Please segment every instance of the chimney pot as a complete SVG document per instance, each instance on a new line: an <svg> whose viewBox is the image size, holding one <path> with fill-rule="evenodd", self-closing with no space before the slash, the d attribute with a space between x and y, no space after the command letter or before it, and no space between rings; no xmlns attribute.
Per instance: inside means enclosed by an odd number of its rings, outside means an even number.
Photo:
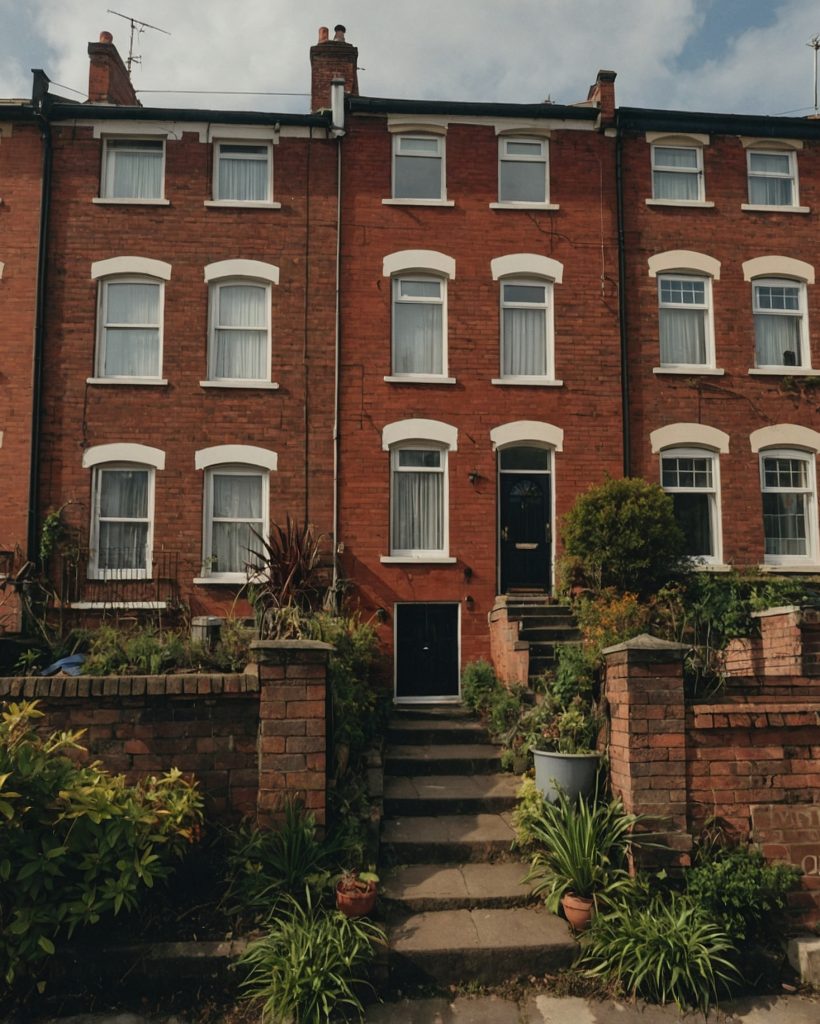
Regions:
<svg viewBox="0 0 820 1024"><path fill-rule="evenodd" d="M329 29L325 26L321 26L318 31L318 43L320 44L325 43L329 41Z"/></svg>
<svg viewBox="0 0 820 1024"><path fill-rule="evenodd" d="M334 41L339 41L344 42L346 29L344 25L339 24L334 27Z"/></svg>
<svg viewBox="0 0 820 1024"><path fill-rule="evenodd" d="M105 30L100 32L99 38L99 42L105 44L113 44L113 36L111 32Z"/></svg>

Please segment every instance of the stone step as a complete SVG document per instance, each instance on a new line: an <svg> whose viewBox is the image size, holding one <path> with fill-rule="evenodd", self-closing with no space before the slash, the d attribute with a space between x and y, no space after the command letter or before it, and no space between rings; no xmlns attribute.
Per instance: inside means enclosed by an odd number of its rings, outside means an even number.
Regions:
<svg viewBox="0 0 820 1024"><path fill-rule="evenodd" d="M400 904L403 909L414 913L460 909L494 909L524 906L533 901L530 884L524 885L522 881L526 873L527 865L518 861L491 863L437 864L416 864L398 867L390 871L380 884L380 895L386 900Z"/></svg>
<svg viewBox="0 0 820 1024"><path fill-rule="evenodd" d="M430 816L438 814L458 814L499 813L512 809L515 805L520 782L518 777L508 773L496 773L480 775L437 775L384 777L384 814L391 817L410 816Z"/></svg>
<svg viewBox="0 0 820 1024"><path fill-rule="evenodd" d="M531 646L535 643L580 643L582 636L581 631L574 625L561 626L547 625L528 626L528 625L519 631L519 640L529 642Z"/></svg>
<svg viewBox="0 0 820 1024"><path fill-rule="evenodd" d="M458 702L449 702L440 704L418 704L394 705L391 715L391 719L397 721L421 720L430 721L440 721L445 720L457 722L476 722L476 717L470 710Z"/></svg>
<svg viewBox="0 0 820 1024"><path fill-rule="evenodd" d="M568 965L574 958L577 948L565 922L540 906L510 909L459 909L415 914L388 929L390 978L392 985L435 982L440 985L460 984L466 979L479 984L494 984L525 975L541 975Z"/></svg>
<svg viewBox="0 0 820 1024"><path fill-rule="evenodd" d="M425 745L446 744L479 744L488 742L488 732L477 720L461 719L409 719L392 715L388 727L387 740L389 744L404 745L421 744Z"/></svg>
<svg viewBox="0 0 820 1024"><path fill-rule="evenodd" d="M421 745L390 745L385 752L385 771L387 775L397 776L474 774L490 774L500 771L500 748L492 744L457 743L453 744Z"/></svg>
<svg viewBox="0 0 820 1024"><path fill-rule="evenodd" d="M483 862L508 857L514 837L510 816L507 812L500 814L477 814L422 816L409 815L382 819L381 848L383 856L390 862L395 864Z"/></svg>

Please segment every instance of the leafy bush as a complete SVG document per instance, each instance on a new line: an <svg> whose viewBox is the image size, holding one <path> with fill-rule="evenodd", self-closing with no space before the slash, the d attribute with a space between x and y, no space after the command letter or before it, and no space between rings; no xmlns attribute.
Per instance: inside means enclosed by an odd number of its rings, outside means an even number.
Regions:
<svg viewBox="0 0 820 1024"><path fill-rule="evenodd" d="M597 590L609 587L643 596L653 593L663 585L678 576L687 564L684 535L675 519L672 500L659 485L637 478L610 479L580 495L563 519L562 535L567 555L578 559L587 582Z"/></svg>
<svg viewBox="0 0 820 1024"><path fill-rule="evenodd" d="M701 906L720 924L735 943L741 944L753 939L763 939L772 933L769 916L784 911L787 894L799 885L800 873L798 869L784 864L772 865L766 863L760 851L747 845L714 851L709 859L688 871L686 877L686 891L694 903Z"/></svg>
<svg viewBox="0 0 820 1024"><path fill-rule="evenodd" d="M280 612L294 608L302 611L319 610L327 586L320 565L322 539L311 524L297 522L288 515L285 525L272 524L267 537L254 531L254 548L248 552L249 567L255 575L248 587L248 595L256 616L260 637L268 639L285 639L293 635L289 630L291 619Z"/></svg>
<svg viewBox="0 0 820 1024"><path fill-rule="evenodd" d="M169 876L172 864L198 837L202 817L201 800L193 784L185 781L177 770L133 786L126 785L123 776L110 776L98 762L79 766L68 754L81 750L79 733L54 733L44 738L34 728L42 716L35 703L8 704L0 721L0 974L10 986L55 951L55 942L72 934L78 926L96 924L104 914L136 907L141 889Z"/></svg>
<svg viewBox="0 0 820 1024"><path fill-rule="evenodd" d="M517 724L526 705L525 698L527 691L526 687L521 686L511 687L499 686L497 690L493 691L487 710L488 716L487 722L490 733L495 737L505 738Z"/></svg>
<svg viewBox="0 0 820 1024"><path fill-rule="evenodd" d="M566 643L557 646L555 675L547 682L547 690L557 701L560 706L566 708L577 697L591 699L594 680L594 671L593 666L584 649L580 644Z"/></svg>
<svg viewBox="0 0 820 1024"><path fill-rule="evenodd" d="M316 905L308 892L303 905L288 897L266 935L250 943L238 961L238 966L250 971L241 985L245 996L260 1004L262 1021L266 1024L325 1024L336 1010L353 1010L361 1020L364 1010L356 988L365 982L366 967L375 954L374 944L384 942L384 934L374 923L362 918L349 919L337 911L328 911Z"/></svg>
<svg viewBox="0 0 820 1024"><path fill-rule="evenodd" d="M633 998L637 996L663 1004L673 1002L681 1009L692 1006L706 1012L717 999L719 988L737 980L738 975L731 958L735 951L728 934L701 909L685 896L670 892L651 896L646 902L635 902L634 894L622 900L606 912L595 915L588 931L580 939L582 952L579 964L588 976L605 979Z"/></svg>
<svg viewBox="0 0 820 1024"><path fill-rule="evenodd" d="M488 707L493 694L500 688L500 684L492 665L485 660L480 659L466 665L462 671L461 680L461 689L462 701L474 711L482 713L486 711Z"/></svg>
<svg viewBox="0 0 820 1024"><path fill-rule="evenodd" d="M637 636L648 628L652 610L647 604L641 602L635 593L620 593L609 587L594 596L584 596L574 604L574 612L584 638L584 651L586 659L594 665L600 665L603 660L601 653L604 649Z"/></svg>
<svg viewBox="0 0 820 1024"><path fill-rule="evenodd" d="M522 781L517 794L517 802L512 814L512 819L515 836L515 846L523 850L529 850L538 840L536 833L537 822L541 819L544 811L543 806L545 799L543 795L536 785L534 778L525 775Z"/></svg>
<svg viewBox="0 0 820 1024"><path fill-rule="evenodd" d="M227 871L226 888L223 904L227 913L233 915L245 912L268 916L278 899L284 895L301 896L308 888L319 889L325 885L344 858L339 842L331 838L323 840L318 836L315 818L298 801L290 800L283 803L284 819L278 826L263 830L245 824L229 834L229 846L226 862Z"/></svg>
<svg viewBox="0 0 820 1024"><path fill-rule="evenodd" d="M180 670L198 670L243 671L249 659L249 645L253 635L250 629L228 618L220 631L220 639L212 651L193 641L187 631L166 630L160 631L150 625L122 629L110 624L104 624L84 637L88 652L82 671L92 675L116 675L134 673L155 675Z"/></svg>

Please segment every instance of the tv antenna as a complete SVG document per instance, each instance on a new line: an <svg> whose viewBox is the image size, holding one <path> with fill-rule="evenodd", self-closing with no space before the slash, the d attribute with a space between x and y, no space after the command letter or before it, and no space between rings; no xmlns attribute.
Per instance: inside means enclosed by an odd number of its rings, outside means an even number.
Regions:
<svg viewBox="0 0 820 1024"><path fill-rule="evenodd" d="M820 34L816 34L806 45L812 48L814 52L813 61L814 64L813 75L814 86L813 91L813 96L814 116L818 117L818 50L820 50Z"/></svg>
<svg viewBox="0 0 820 1024"><path fill-rule="evenodd" d="M142 62L141 56L135 56L134 51L135 33L138 39L146 29L150 29L155 30L170 36L171 33L159 27L111 9L107 9L107 13L113 14L127 20L130 24L130 34L129 53L126 62L127 69L130 77L133 64Z"/></svg>

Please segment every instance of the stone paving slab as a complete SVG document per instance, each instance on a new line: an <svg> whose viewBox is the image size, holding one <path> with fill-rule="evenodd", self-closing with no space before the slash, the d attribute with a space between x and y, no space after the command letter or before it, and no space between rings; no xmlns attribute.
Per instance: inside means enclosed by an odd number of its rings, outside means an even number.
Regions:
<svg viewBox="0 0 820 1024"><path fill-rule="evenodd" d="M458 775L400 776L386 776L384 794L386 798L403 799L417 798L431 801L456 798L461 799L496 797L509 797L514 799L520 785L520 777L507 773L497 773L478 776Z"/></svg>
<svg viewBox="0 0 820 1024"><path fill-rule="evenodd" d="M532 888L521 884L527 865L514 861L496 863L434 864L417 864L394 869L383 882L381 891L386 898L405 902L413 910L435 909L425 904L435 902L440 909L454 909L461 907L511 904L526 901Z"/></svg>
<svg viewBox="0 0 820 1024"><path fill-rule="evenodd" d="M403 744L391 745L387 753L387 760L411 760L420 762L470 759L477 760L498 758L500 749L497 745L486 743L458 743L452 744L423 745Z"/></svg>
<svg viewBox="0 0 820 1024"><path fill-rule="evenodd" d="M514 837L509 815L499 814L476 814L472 815L442 815L434 817L420 816L404 816L383 821L382 842L391 844L404 843L444 844L457 843L511 843Z"/></svg>

